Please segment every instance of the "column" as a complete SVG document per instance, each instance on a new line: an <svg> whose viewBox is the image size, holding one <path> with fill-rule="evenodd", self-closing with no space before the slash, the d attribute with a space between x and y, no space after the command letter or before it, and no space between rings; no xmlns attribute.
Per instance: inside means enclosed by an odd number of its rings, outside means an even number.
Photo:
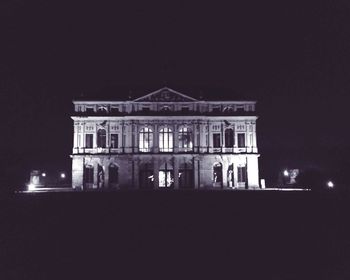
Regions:
<svg viewBox="0 0 350 280"><path fill-rule="evenodd" d="M227 189L228 183L227 177L228 167L228 163L226 158L225 158L222 163L222 169L223 189Z"/></svg>
<svg viewBox="0 0 350 280"><path fill-rule="evenodd" d="M108 188L110 187L109 184L109 164L110 164L109 160L106 159L108 158L106 158L103 165L104 171L104 188Z"/></svg>
<svg viewBox="0 0 350 280"><path fill-rule="evenodd" d="M199 128L200 137L200 142L198 144L199 148L199 152L202 153L203 153L207 152L206 139L205 140L206 134L206 127L205 129L206 122L202 122L201 120L200 125L200 130Z"/></svg>
<svg viewBox="0 0 350 280"><path fill-rule="evenodd" d="M96 124L94 124L93 139L93 148L96 149L97 147L97 128Z"/></svg>
<svg viewBox="0 0 350 280"><path fill-rule="evenodd" d="M234 156L233 159L233 176L234 178L233 183L233 187L237 188L238 184L238 160L237 156Z"/></svg>
<svg viewBox="0 0 350 280"><path fill-rule="evenodd" d="M178 153L179 148L177 147L179 147L178 134L178 125L176 124L174 124L173 139L174 140L173 143L174 146L173 149L175 153Z"/></svg>
<svg viewBox="0 0 350 280"><path fill-rule="evenodd" d="M133 188L138 189L140 187L139 184L139 162L140 162L138 158L136 158L133 160L134 170L134 175L133 184Z"/></svg>
<svg viewBox="0 0 350 280"><path fill-rule="evenodd" d="M157 157L156 157L154 158L153 159L153 166L154 182L154 188L157 189L159 188L159 161Z"/></svg>
<svg viewBox="0 0 350 280"><path fill-rule="evenodd" d="M225 130L224 125L225 124L221 123L221 151L222 153L224 146L225 148Z"/></svg>
<svg viewBox="0 0 350 280"><path fill-rule="evenodd" d="M199 175L199 170L200 170L199 168L200 162L198 157L194 157L193 161L193 165L194 171L193 169L194 177L194 187L195 189L199 189L200 188Z"/></svg>
<svg viewBox="0 0 350 280"><path fill-rule="evenodd" d="M83 171L84 167L84 158L79 156L73 156L72 161L72 187L75 188L82 188L83 186L83 179L84 173Z"/></svg>
<svg viewBox="0 0 350 280"><path fill-rule="evenodd" d="M179 162L178 157L173 157L174 177L174 189L178 189L179 187Z"/></svg>
<svg viewBox="0 0 350 280"><path fill-rule="evenodd" d="M246 167L247 172L248 186L250 188L259 188L259 177L258 160L258 156L256 155L251 155L247 156L247 169Z"/></svg>
<svg viewBox="0 0 350 280"><path fill-rule="evenodd" d="M132 153L132 123L128 121L128 122L125 123L125 152L128 153Z"/></svg>
<svg viewBox="0 0 350 280"><path fill-rule="evenodd" d="M137 125L133 123L132 124L132 151L133 153L137 153Z"/></svg>
<svg viewBox="0 0 350 280"><path fill-rule="evenodd" d="M155 153L159 153L159 137L158 128L158 124L156 124L154 125L153 140L153 152Z"/></svg>
<svg viewBox="0 0 350 280"><path fill-rule="evenodd" d="M208 120L208 151L211 152L213 147L213 142L212 129L211 124Z"/></svg>
<svg viewBox="0 0 350 280"><path fill-rule="evenodd" d="M197 150L197 148L199 145L198 141L197 140L198 138L197 137L198 133L197 128L197 122L196 122L192 125L192 129L193 145L193 151L195 152L199 152L199 150Z"/></svg>
<svg viewBox="0 0 350 280"><path fill-rule="evenodd" d="M93 173L94 171L93 178L94 176L93 180L94 178L93 183L93 188L96 189L98 188L98 164L96 160L94 160L93 165L94 169Z"/></svg>

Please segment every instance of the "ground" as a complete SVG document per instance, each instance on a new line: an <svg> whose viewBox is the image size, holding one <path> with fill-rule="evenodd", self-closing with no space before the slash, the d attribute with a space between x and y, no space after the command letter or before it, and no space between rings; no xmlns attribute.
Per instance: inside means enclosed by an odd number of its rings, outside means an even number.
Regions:
<svg viewBox="0 0 350 280"><path fill-rule="evenodd" d="M225 276L232 279L350 279L350 231L348 214L350 209L349 197L337 193L285 192L274 192L150 191L126 191L109 193L96 192L80 193L18 194L1 199L0 212L0 260L2 279L105 279L109 276L114 279L141 279L161 278L192 279L208 278L221 279Z"/></svg>

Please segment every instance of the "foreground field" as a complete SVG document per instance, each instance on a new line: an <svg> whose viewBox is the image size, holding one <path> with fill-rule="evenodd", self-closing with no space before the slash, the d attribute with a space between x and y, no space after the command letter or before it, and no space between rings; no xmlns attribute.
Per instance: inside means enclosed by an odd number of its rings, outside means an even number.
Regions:
<svg viewBox="0 0 350 280"><path fill-rule="evenodd" d="M198 279L204 276L221 280L224 276L234 279L316 279L350 279L350 200L335 193L319 194L307 192L144 192L138 192L19 194L1 200L0 223L0 241L1 247L0 254L2 279L105 279L110 275L124 279L155 278Z"/></svg>

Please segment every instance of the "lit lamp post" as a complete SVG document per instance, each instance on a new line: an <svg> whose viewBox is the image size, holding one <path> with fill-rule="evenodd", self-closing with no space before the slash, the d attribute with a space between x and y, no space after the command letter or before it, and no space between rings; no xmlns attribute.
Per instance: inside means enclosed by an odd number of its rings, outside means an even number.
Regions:
<svg viewBox="0 0 350 280"><path fill-rule="evenodd" d="M335 185L334 184L332 181L328 181L327 183L327 187L330 189L334 188Z"/></svg>
<svg viewBox="0 0 350 280"><path fill-rule="evenodd" d="M286 186L289 180L289 175L290 175L288 170L286 168L283 172L283 178L282 183L283 181L283 187L287 187Z"/></svg>

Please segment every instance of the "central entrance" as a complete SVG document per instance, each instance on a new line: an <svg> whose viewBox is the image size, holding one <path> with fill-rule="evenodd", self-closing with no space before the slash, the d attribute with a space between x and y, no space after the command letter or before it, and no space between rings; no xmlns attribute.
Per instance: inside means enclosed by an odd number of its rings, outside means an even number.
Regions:
<svg viewBox="0 0 350 280"><path fill-rule="evenodd" d="M174 184L174 179L173 168L171 164L166 163L162 165L159 170L159 187L162 188L173 188Z"/></svg>

